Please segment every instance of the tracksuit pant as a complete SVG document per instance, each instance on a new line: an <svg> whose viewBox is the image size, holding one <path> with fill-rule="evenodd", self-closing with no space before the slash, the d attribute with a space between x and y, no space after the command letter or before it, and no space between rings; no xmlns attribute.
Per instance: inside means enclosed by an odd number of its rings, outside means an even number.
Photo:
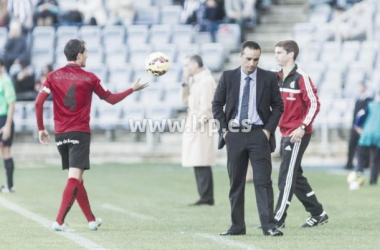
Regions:
<svg viewBox="0 0 380 250"><path fill-rule="evenodd" d="M301 141L293 143L290 142L291 137L283 137L281 140L281 150L280 148L281 161L278 184L280 193L278 199L274 215L277 224L281 224L285 222L286 216L286 212L291 202L293 194L294 193L304 206L307 212L311 213L312 216L320 215L323 211L323 207L318 201L314 192L308 182L307 178L303 176L303 171L301 165L303 155L310 141L311 134L304 135Z"/></svg>

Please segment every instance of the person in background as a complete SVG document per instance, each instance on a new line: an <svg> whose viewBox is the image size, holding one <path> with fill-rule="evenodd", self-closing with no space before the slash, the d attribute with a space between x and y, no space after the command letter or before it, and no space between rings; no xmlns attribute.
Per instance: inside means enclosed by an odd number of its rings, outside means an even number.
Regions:
<svg viewBox="0 0 380 250"><path fill-rule="evenodd" d="M10 150L12 145L14 134L14 128L13 117L15 106L16 96L15 92L14 87L10 78L6 73L3 61L0 58L0 149L2 158L4 162L4 166L7 179L7 183L0 187L0 191L3 193L7 193L14 192L15 190L13 179L14 169L14 162Z"/></svg>
<svg viewBox="0 0 380 250"><path fill-rule="evenodd" d="M347 162L345 166L345 169L349 169L347 170L353 169L353 160L356 154L356 151L358 143L360 136L355 127L355 124L357 116L359 111L365 109L370 101L372 101L372 99L367 90L367 88L364 82L360 82L358 85L358 93L359 95L355 103L355 105L353 115L352 127L350 132L350 136L348 145L348 149Z"/></svg>
<svg viewBox="0 0 380 250"><path fill-rule="evenodd" d="M374 101L369 102L367 107L359 112L355 124L355 128L360 135L360 138L358 142L359 147L357 152L358 162L355 171L350 173L348 179L353 179L354 181L350 183L350 190L358 189L360 185L364 183L364 178L362 177L364 170L364 168L368 168L370 163L371 157L373 162L370 174L370 185L376 186L377 184L380 167L380 98L380 90L378 90ZM372 157L369 156L372 154Z"/></svg>
<svg viewBox="0 0 380 250"><path fill-rule="evenodd" d="M34 101L37 95L37 91L36 93L34 89L35 81L35 75L33 67L26 61L22 61L21 64L20 70L11 75L12 80L15 88L17 99L19 101Z"/></svg>
<svg viewBox="0 0 380 250"><path fill-rule="evenodd" d="M109 23L114 25L116 24L120 24L126 26L131 25L133 24L134 16L134 4L135 0L122 0L124 1L116 0L108 0L107 2L109 10Z"/></svg>
<svg viewBox="0 0 380 250"><path fill-rule="evenodd" d="M181 93L183 103L188 106L188 112L186 122L186 128L183 134L182 151L182 167L194 167L195 175L200 199L191 205L214 205L213 180L211 166L215 164L215 156L214 137L211 131L212 107L211 102L215 93L216 85L215 81L210 71L204 67L202 59L199 55L194 55L189 57L185 60L184 71L184 81Z"/></svg>
<svg viewBox="0 0 380 250"><path fill-rule="evenodd" d="M82 13L84 17L84 23L88 25L97 25L102 26L106 25L107 21L107 15L104 9L103 5L103 1L99 0L80 0L78 1L78 5L77 7L78 11Z"/></svg>
<svg viewBox="0 0 380 250"><path fill-rule="evenodd" d="M40 26L51 26L58 23L59 5L57 1L55 0L40 0L37 4L35 8L34 15L34 21L35 25Z"/></svg>

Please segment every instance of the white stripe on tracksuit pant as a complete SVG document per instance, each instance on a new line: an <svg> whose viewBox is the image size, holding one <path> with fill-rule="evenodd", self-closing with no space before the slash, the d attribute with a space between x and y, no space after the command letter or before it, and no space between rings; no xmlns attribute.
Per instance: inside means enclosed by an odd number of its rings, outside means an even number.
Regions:
<svg viewBox="0 0 380 250"><path fill-rule="evenodd" d="M304 206L306 211L310 212L312 216L321 214L323 211L323 207L318 201L309 184L307 179L303 175L303 171L301 165L303 155L310 141L311 134L304 135L304 136L300 142L292 143L290 141L290 137L283 137L281 140L281 147L280 151L281 157L281 163L278 182L278 186L280 192L275 211L275 220L281 224L285 222L286 215L286 211L290 204L293 194L294 193Z"/></svg>

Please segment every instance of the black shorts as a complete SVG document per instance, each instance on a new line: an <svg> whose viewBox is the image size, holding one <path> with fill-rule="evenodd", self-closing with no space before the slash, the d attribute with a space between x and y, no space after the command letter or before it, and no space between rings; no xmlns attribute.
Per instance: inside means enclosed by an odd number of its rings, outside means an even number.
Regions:
<svg viewBox="0 0 380 250"><path fill-rule="evenodd" d="M3 141L2 138L2 133L0 133L0 147L5 146L10 147L12 144L14 136L14 124L12 120L11 133L10 137L7 140ZM0 116L0 128L1 128L5 125L7 118L7 116Z"/></svg>
<svg viewBox="0 0 380 250"><path fill-rule="evenodd" d="M90 167L89 157L90 151L90 147L91 135L90 133L80 132L72 131L74 132L68 132L55 135L55 139L58 150L61 156L62 162L62 169L68 169L69 167L82 169L87 171Z"/></svg>

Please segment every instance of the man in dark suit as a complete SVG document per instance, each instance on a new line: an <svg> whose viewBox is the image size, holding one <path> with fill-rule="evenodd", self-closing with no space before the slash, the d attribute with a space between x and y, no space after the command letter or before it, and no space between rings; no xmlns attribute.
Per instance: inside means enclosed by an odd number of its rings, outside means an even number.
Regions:
<svg viewBox="0 0 380 250"><path fill-rule="evenodd" d="M284 234L275 227L273 212L274 201L271 177L272 167L270 154L274 151L275 145L274 133L283 111L283 103L277 82L277 75L272 72L266 71L257 67L261 53L261 47L254 41L247 41L242 44L240 53L241 67L234 70L224 71L221 77L212 103L214 117L219 126L219 149L223 148L226 143L228 160L227 165L230 182L230 197L232 226L223 235L246 235L244 216L244 202L245 180L249 160L252 162L256 199L261 225L264 235L279 236Z"/></svg>

